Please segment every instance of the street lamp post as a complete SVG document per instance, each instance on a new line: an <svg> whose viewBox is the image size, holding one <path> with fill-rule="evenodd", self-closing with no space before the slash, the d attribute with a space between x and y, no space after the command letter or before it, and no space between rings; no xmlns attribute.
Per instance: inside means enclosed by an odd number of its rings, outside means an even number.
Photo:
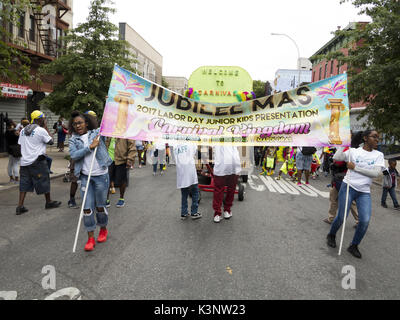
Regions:
<svg viewBox="0 0 400 320"><path fill-rule="evenodd" d="M299 64L300 58L300 53L299 48L297 44L291 37L286 34L278 33L271 33L271 35L276 36L284 36L290 39L295 45L297 49L298 57L297 63L298 62ZM300 66L298 66L298 86L300 83Z"/></svg>

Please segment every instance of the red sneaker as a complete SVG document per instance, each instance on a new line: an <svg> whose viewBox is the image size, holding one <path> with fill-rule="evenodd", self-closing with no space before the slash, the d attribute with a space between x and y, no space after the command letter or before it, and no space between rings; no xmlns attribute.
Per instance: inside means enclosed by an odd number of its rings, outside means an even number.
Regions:
<svg viewBox="0 0 400 320"><path fill-rule="evenodd" d="M102 243L102 242L106 242L108 233L108 230L106 229L100 229L99 235L97 239L97 242Z"/></svg>
<svg viewBox="0 0 400 320"><path fill-rule="evenodd" d="M94 237L90 237L88 240L88 241L85 246L84 250L87 251L92 251L94 249L95 245L95 241Z"/></svg>

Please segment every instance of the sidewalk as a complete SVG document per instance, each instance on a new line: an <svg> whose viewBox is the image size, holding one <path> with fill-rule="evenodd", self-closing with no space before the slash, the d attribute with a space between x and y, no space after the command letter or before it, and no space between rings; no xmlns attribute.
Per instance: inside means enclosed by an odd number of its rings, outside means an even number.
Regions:
<svg viewBox="0 0 400 320"><path fill-rule="evenodd" d="M68 147L65 147L63 153L57 151L59 149L54 146L48 146L47 149L47 154L53 159L52 163L51 170L54 174L51 174L51 179L53 179L64 175L68 169L69 162L65 158L69 153ZM3 157L5 158L0 158L0 192L6 190L11 190L18 189L19 184L11 183L9 182L9 178L7 170L8 164L8 157Z"/></svg>

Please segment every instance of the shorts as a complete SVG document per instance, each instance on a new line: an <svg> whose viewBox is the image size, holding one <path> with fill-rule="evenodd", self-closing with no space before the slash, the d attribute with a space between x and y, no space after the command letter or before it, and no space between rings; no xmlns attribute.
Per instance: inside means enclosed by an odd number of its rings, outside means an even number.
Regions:
<svg viewBox="0 0 400 320"><path fill-rule="evenodd" d="M50 192L50 172L47 163L46 159L40 160L38 158L35 162L28 166L20 166L20 192L32 192L35 190L38 195L48 193Z"/></svg>
<svg viewBox="0 0 400 320"><path fill-rule="evenodd" d="M312 155L304 155L300 152L299 151L296 155L296 164L297 170L303 170L310 171L311 169L311 165L313 157Z"/></svg>
<svg viewBox="0 0 400 320"><path fill-rule="evenodd" d="M113 162L109 167L109 172L110 182L113 182L115 187L119 187L121 185L125 183L127 184L128 182L128 178L129 168L126 168L126 164L116 165L115 166L115 162Z"/></svg>

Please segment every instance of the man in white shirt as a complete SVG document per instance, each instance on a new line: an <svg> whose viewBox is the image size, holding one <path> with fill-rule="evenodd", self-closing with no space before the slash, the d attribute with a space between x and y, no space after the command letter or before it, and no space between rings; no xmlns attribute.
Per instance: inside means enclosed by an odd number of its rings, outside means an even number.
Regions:
<svg viewBox="0 0 400 320"><path fill-rule="evenodd" d="M52 138L49 134L44 115L41 111L35 110L31 115L32 120L31 124L22 129L18 142L21 146L21 152L22 156L21 160L20 177L20 194L18 206L16 209L16 214L20 215L28 211L23 205L27 192L32 192L35 190L38 195L45 194L46 202L45 209L55 208L60 206L62 202L56 201L52 201L50 197L50 174L46 159L46 146L54 143Z"/></svg>
<svg viewBox="0 0 400 320"><path fill-rule="evenodd" d="M221 206L223 201L225 186L227 186L227 190L224 205L224 218L228 219L232 217L231 208L233 204L234 196L241 168L240 156L237 147L233 146L215 146L213 150L214 152L214 194L213 198L214 222L219 223L222 218Z"/></svg>

